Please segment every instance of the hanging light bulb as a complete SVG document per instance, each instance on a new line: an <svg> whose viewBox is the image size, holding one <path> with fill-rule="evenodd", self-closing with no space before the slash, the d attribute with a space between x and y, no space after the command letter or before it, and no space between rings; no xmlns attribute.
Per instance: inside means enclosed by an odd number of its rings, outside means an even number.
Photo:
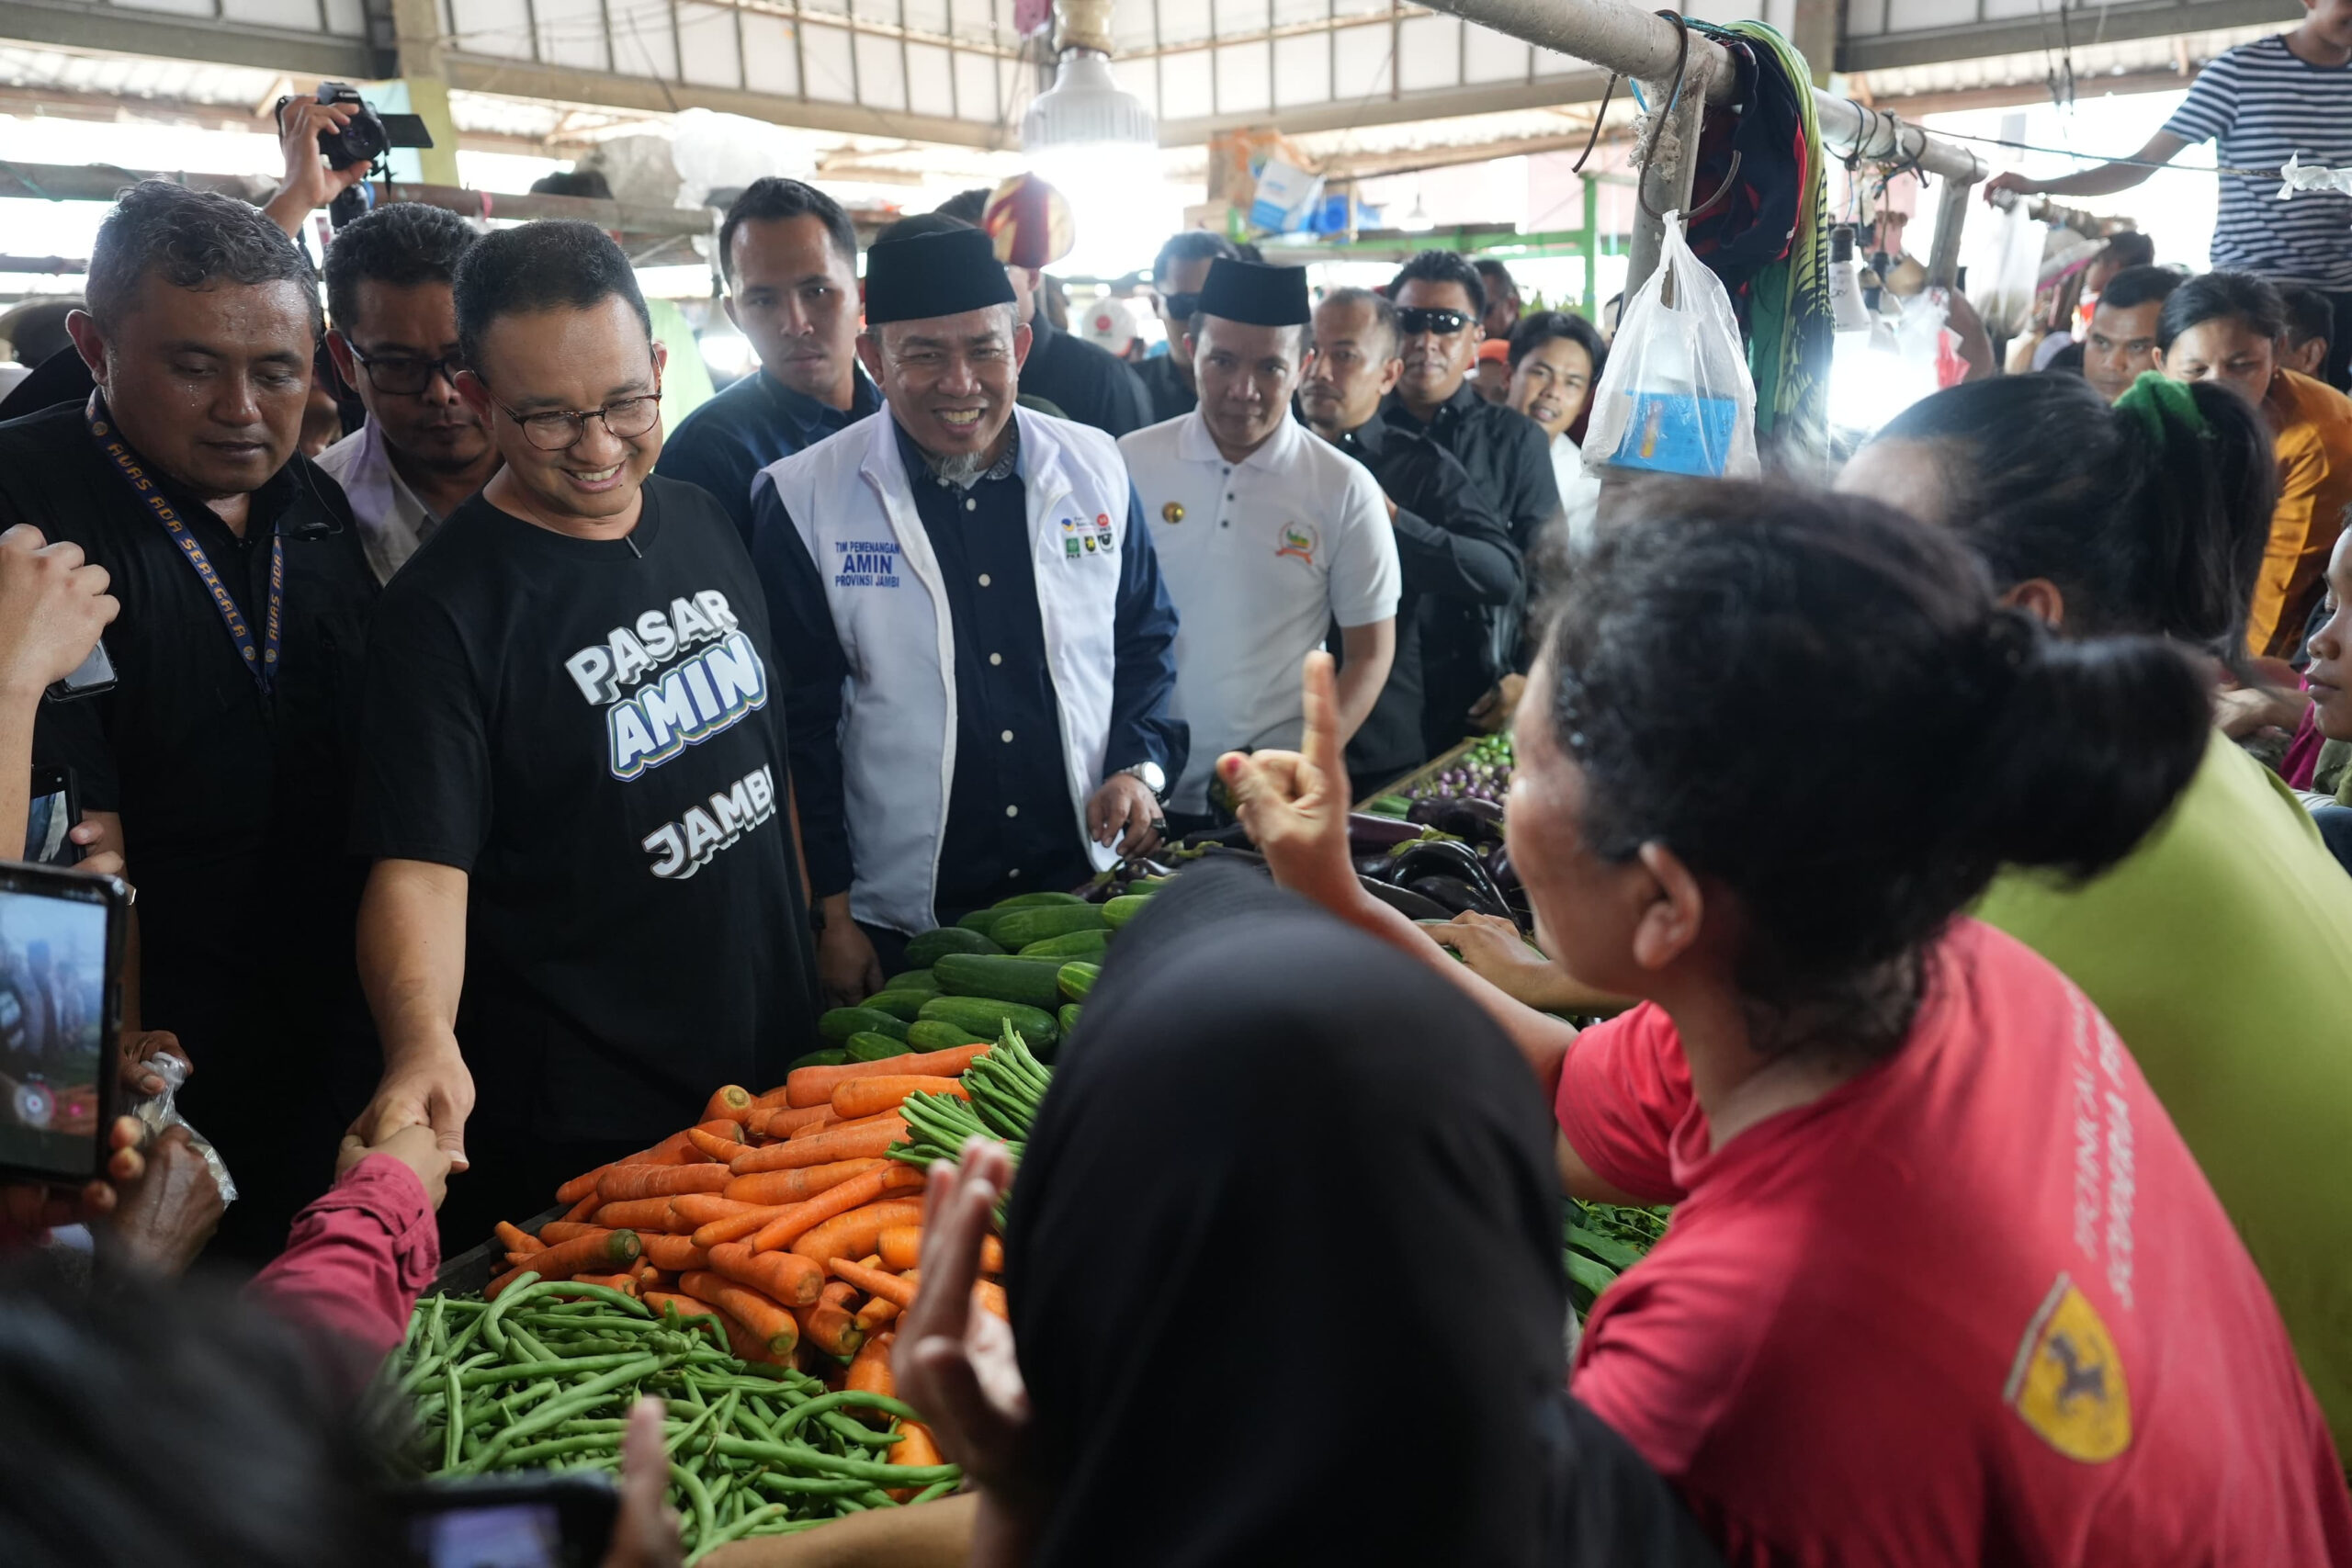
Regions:
<svg viewBox="0 0 2352 1568"><path fill-rule="evenodd" d="M1154 246L1181 222L1182 214L1159 170L1155 118L1138 96L1120 87L1110 67L1112 0L1057 0L1055 9L1059 62L1054 85L1033 101L1023 117L1022 144L1035 173L1068 197L1075 213L1076 242L1061 266L1071 273L1114 276L1135 269L1136 245Z"/></svg>
<svg viewBox="0 0 2352 1568"><path fill-rule="evenodd" d="M1398 221L1398 227L1401 231L1417 232L1429 231L1435 225L1424 205L1420 187L1417 182L1413 206Z"/></svg>

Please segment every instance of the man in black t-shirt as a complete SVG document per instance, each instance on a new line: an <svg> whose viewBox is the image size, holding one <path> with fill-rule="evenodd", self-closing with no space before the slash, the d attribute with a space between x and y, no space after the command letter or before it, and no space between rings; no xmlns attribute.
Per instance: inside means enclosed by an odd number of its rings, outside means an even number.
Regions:
<svg viewBox="0 0 2352 1568"><path fill-rule="evenodd" d="M471 1169L441 1211L447 1247L473 1246L495 1218L537 1213L564 1178L674 1132L723 1083L771 1088L814 1036L813 960L788 793L782 694L758 579L725 511L696 487L649 476L659 454L661 354L626 256L589 223L543 221L484 237L461 261L455 284L466 397L491 428L504 467L412 558L386 592L368 643L356 847L376 861L361 911L360 965L384 1043L384 1078L356 1129L374 1142L401 1125L429 1123Z"/></svg>
<svg viewBox="0 0 2352 1568"><path fill-rule="evenodd" d="M35 758L74 769L86 815L126 856L126 875L139 890L140 963L125 985L125 1021L175 1032L198 1067L179 1103L220 1150L240 1190L215 1246L243 1262L277 1252L293 1215L334 1179L336 1118L323 1097L338 1053L364 1056L365 1027L350 952L361 867L342 853L348 806L345 739L374 583L341 489L297 452L319 324L315 274L294 243L247 204L154 180L131 187L105 221L92 253L87 310L68 321L96 392L0 426L0 528L21 523L83 547L123 606L104 637L119 682L105 694L40 705Z"/></svg>

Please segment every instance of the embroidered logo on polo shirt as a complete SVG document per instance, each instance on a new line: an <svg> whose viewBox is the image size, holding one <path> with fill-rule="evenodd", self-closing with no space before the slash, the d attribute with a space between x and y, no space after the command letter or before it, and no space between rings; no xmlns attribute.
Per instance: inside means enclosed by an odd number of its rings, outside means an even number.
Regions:
<svg viewBox="0 0 2352 1568"><path fill-rule="evenodd" d="M2060 1454L2085 1463L2105 1462L2125 1452L2132 1438L2128 1388L2119 1352L2099 1314L2063 1271L2024 1334L2003 1397L2026 1425Z"/></svg>
<svg viewBox="0 0 2352 1568"><path fill-rule="evenodd" d="M1114 531L1107 513L1098 513L1094 521L1095 536L1103 553L1111 553L1114 548Z"/></svg>
<svg viewBox="0 0 2352 1568"><path fill-rule="evenodd" d="M1314 553L1319 547L1319 536L1311 524L1285 524L1281 532L1281 541L1275 553L1279 557L1288 557L1299 559L1312 567Z"/></svg>

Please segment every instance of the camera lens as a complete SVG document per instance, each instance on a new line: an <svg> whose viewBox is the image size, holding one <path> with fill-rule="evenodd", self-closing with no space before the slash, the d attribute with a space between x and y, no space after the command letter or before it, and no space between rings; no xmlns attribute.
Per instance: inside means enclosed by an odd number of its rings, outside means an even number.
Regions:
<svg viewBox="0 0 2352 1568"><path fill-rule="evenodd" d="M371 162L388 151L389 145L383 123L371 108L363 107L342 130L342 141L353 162Z"/></svg>

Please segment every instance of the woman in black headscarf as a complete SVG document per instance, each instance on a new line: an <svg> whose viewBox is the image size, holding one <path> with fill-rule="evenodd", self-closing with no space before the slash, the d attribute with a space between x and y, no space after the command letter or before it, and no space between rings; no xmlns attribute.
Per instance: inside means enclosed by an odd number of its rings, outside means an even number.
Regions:
<svg viewBox="0 0 2352 1568"><path fill-rule="evenodd" d="M973 1563L1476 1562L1486 1566L1713 1562L1680 1507L1623 1442L1565 1394L1559 1198L1544 1117L1523 1063L1494 1026L1451 987L1252 874L1189 871L1122 934L1025 1149L1006 1239L1012 1337L966 1302L980 1232L1009 1168L1000 1150L969 1152L960 1171L934 1168L922 1295L899 1335L900 1387L938 1421L942 1444L972 1469L982 1491Z"/></svg>

